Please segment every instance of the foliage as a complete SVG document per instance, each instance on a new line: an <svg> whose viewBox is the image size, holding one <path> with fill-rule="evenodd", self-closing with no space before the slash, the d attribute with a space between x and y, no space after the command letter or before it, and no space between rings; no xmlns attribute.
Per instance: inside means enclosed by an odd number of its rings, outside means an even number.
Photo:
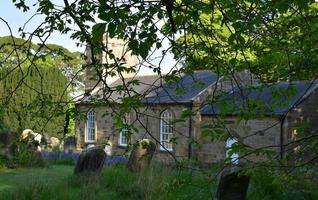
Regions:
<svg viewBox="0 0 318 200"><path fill-rule="evenodd" d="M225 0L211 1L205 0L195 1L185 0L173 1L169 0L161 1L143 1L139 0L129 1L108 1L104 0L96 1L81 0L69 2L65 0L63 5L56 4L49 0L43 0L34 5L38 7L37 12L45 16L45 22L31 34L21 31L21 37L36 36L40 37L49 32L58 31L62 33L71 33L71 37L89 46L88 53L92 54L91 61L83 68L97 71L98 83L104 84L106 98L113 92L124 94L117 111L119 115L113 120L123 125L122 116L132 110L140 108L142 95L130 90L125 83L115 88L109 88L105 81L107 77L117 75L122 78L122 73L137 71L138 66L124 67L125 61L124 56L115 56L112 51L103 45L102 41L105 31L110 38L117 38L125 40L129 51L123 53L137 55L147 66L150 60L150 56L154 50L160 51L163 57L172 49L176 59L181 60L185 67L180 70L175 68L166 76L161 75L162 65L148 67L170 83L179 80L178 76L182 73L192 74L195 69L205 69L212 70L223 78L229 79L234 83L232 87L241 86L236 76L237 72L253 72L261 82L276 82L282 80L312 80L317 78L318 71L317 64L317 4L310 0L264 1L256 0L234 1ZM135 198L146 197L139 185L129 184L128 188L118 183L118 187L112 188L124 194L132 193L136 194ZM212 127L206 127L205 135L223 139L222 123ZM14 0L16 7L28 12L29 7L24 0ZM101 63L100 55L104 53L112 61L107 63ZM95 99L96 105L107 104L108 98ZM250 113L243 111L241 117L246 120L254 116ZM261 108L262 102L251 102L252 106L257 109ZM285 183L286 178L285 174L279 174L277 180ZM40 96L41 101L48 105L53 104L47 98ZM167 40L169 44L167 48L161 45ZM183 185L183 181L175 181L177 185ZM226 111L227 105L223 103L221 107ZM132 181L128 175L126 175L127 182ZM239 150L244 146L243 145L235 147ZM178 89L177 93L182 93L182 89ZM84 184L86 190L91 189ZM72 28L75 23L77 29ZM215 102L214 95L211 102ZM286 194L282 192L274 195ZM278 183L276 187L282 187ZM158 186L158 190L163 188Z"/></svg>
<svg viewBox="0 0 318 200"><path fill-rule="evenodd" d="M209 193L216 190L216 184L206 184L212 181L216 170L211 174L211 178L197 172L182 170L178 170L159 164L149 171L138 174L131 174L125 167L118 165L104 168L101 176L78 177L72 175L73 171L73 166L54 165L43 169L38 168L10 170L1 170L0 174L2 178L0 182L0 199L39 199L43 198L48 199L103 199L101 198L113 199L210 199L213 194ZM281 174L281 172L274 169L269 171L266 167L257 168L250 174L252 177L247 199L251 200L288 199L317 199L317 188L316 179L312 179L315 171L304 169L287 174Z"/></svg>
<svg viewBox="0 0 318 200"><path fill-rule="evenodd" d="M13 156L13 158L8 162L13 162L16 166L21 167L43 167L47 166L47 162L42 158L41 153L37 151L37 146L42 144L38 144L38 142L34 140L31 135L31 138L17 142L17 146L18 150Z"/></svg>
<svg viewBox="0 0 318 200"><path fill-rule="evenodd" d="M264 167L259 167L250 172L252 176L251 185L249 192L248 199L252 200L261 199L267 200L272 199L292 200L295 199L318 199L317 188L317 167L311 168L304 167L291 171L283 171L276 169L267 170L269 169Z"/></svg>
<svg viewBox="0 0 318 200"><path fill-rule="evenodd" d="M1 47L0 50L1 63L0 80L0 97L2 105L6 105L4 109L5 113L3 119L4 125L8 128L16 132L21 132L28 127L40 133L46 132L55 136L64 133L63 126L65 123L65 113L69 106L69 96L74 87L67 87L70 80L69 74L79 66L76 66L82 62L78 53L72 53L62 47L55 45L47 45L44 49L39 46L22 39L6 37L1 37L0 42Z"/></svg>
<svg viewBox="0 0 318 200"><path fill-rule="evenodd" d="M265 1L245 0L247 1L197 1L186 6L180 6L180 10L176 11L175 19L178 25L179 16L182 20L180 22L180 29L186 32L178 39L174 51L176 57L184 59L184 64L187 66L186 71L191 71L197 69L211 69L219 74L231 78L237 71L248 70L252 72L265 82L271 82L279 80L309 80L317 78L317 60L315 55L317 50L317 36L313 33L317 32L317 18L318 14L317 5L311 1L290 1L282 3ZM181 5L186 2L181 3L176 5Z"/></svg>
<svg viewBox="0 0 318 200"><path fill-rule="evenodd" d="M9 160L9 158L5 155L0 154L0 169L1 169L6 167Z"/></svg>
<svg viewBox="0 0 318 200"><path fill-rule="evenodd" d="M280 14L273 20L260 30L259 40L256 41L254 46L252 47L257 59L252 67L255 72L262 75L265 80L304 80L317 79L317 56L317 35L315 34L318 30L317 18L318 16L318 7L317 3L307 5L306 2L298 2L299 4L303 3L303 5L298 5L298 8L291 9L284 13Z"/></svg>

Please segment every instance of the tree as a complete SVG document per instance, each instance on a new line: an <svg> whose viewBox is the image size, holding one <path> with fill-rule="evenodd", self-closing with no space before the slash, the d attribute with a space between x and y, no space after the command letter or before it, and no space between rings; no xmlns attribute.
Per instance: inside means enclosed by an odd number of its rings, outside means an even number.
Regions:
<svg viewBox="0 0 318 200"><path fill-rule="evenodd" d="M244 1L240 2L222 1L198 1L191 5L191 9L199 11L193 14L186 9L180 11L183 21L181 25L186 26L186 33L178 39L177 44L174 51L176 56L185 58L184 63L189 69L194 68L212 69L225 75L233 71L240 71L246 69L252 72L256 75L264 82L274 82L280 80L311 80L316 78L317 70L317 59L315 55L317 52L317 36L313 33L317 32L317 4L307 4L310 2L291 1L289 5L283 3L262 1ZM196 65L200 62L200 66Z"/></svg>
<svg viewBox="0 0 318 200"><path fill-rule="evenodd" d="M139 70L139 66L124 67L126 51L122 56L115 56L109 47L103 45L103 35L107 32L108 36L125 40L132 54L137 55L144 65L165 78L167 82L177 80L181 72L192 74L195 69L210 69L224 77L231 79L238 86L235 76L236 72L245 71L253 72L264 83L295 79L312 80L317 78L317 36L313 33L317 32L317 6L312 0L267 1L257 0L234 1L226 0L203 0L197 1L187 0L171 1L173 0L147 1L136 0L128 1L114 0L110 1L102 0L79 0L70 2L66 0L61 4L55 4L55 1L45 0L38 0L38 12L46 17L44 23L31 34L24 33L22 28L22 36L32 38L32 36L41 37L49 32L56 31L63 33L70 33L72 38L88 45L92 60L83 68L97 71L98 81L106 88L105 93L117 91L127 94L127 98L123 100L118 109L118 114L123 115L133 109L140 107L142 95L130 92L121 73ZM151 56L154 51L160 51L162 58L171 50L174 54L176 59L186 67L180 69L173 68L168 75L163 75L161 62L157 65L151 65ZM104 81L106 76L118 75L123 80L123 87L112 88ZM15 6L28 12L29 7L24 0L14 0ZM110 62L102 63L99 55L106 55ZM222 124L212 127L216 133ZM211 96L211 102L217 101L217 97ZM169 41L169 46L163 46L164 41ZM246 114L243 118L247 119L251 116ZM239 145L235 148L245 148ZM189 112L187 116L194 114ZM73 24L77 25L75 30Z"/></svg>
<svg viewBox="0 0 318 200"><path fill-rule="evenodd" d="M70 82L70 75L78 66L82 61L79 53L72 53L60 46L48 44L43 49L38 45L32 43L25 40L12 37L2 37L0 40L1 49L0 50L1 61L0 82L0 91L1 105L3 105L5 113L3 119L4 126L8 129L14 132L22 132L25 128L30 128L37 132L45 132L56 136L60 135L64 132L63 127L66 118L65 113L70 106L70 93L74 89L73 85L66 87Z"/></svg>

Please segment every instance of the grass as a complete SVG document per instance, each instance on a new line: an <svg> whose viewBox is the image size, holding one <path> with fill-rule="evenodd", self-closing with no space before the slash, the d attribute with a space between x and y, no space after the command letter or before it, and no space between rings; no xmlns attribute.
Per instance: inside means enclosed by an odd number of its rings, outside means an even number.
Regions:
<svg viewBox="0 0 318 200"><path fill-rule="evenodd" d="M47 168L0 169L0 200L39 200L43 199L48 200L54 199L59 200L96 200L100 199L115 200L166 200L189 199L193 200L200 199L212 199L215 193L217 181L213 178L217 168L210 171L210 176L202 173L178 169L160 164L156 164L147 171L140 173L132 173L126 169L124 165L117 165L105 167L100 175L89 174L85 176L73 176L73 170L74 166L68 165L51 165ZM312 172L307 172L305 176L301 173L294 177L290 175L286 176L277 176L264 169L264 170L252 175L252 179L249 187L247 200L294 199L318 199L318 186L317 176ZM311 179L298 179L300 177L306 177Z"/></svg>
<svg viewBox="0 0 318 200"><path fill-rule="evenodd" d="M22 169L6 169L0 171L0 199L17 199L21 200L34 199L57 199L61 200L82 199L118 199L122 200L158 199L208 199L212 196L210 190L211 184L205 184L208 186L203 188L201 183L207 183L207 177L200 174L196 174L186 171L179 170L171 168L167 171L167 166L160 165L152 168L146 172L133 174L121 165L113 166L104 168L100 176L89 175L84 177L73 176L73 166L61 165L55 165L42 169L38 168Z"/></svg>

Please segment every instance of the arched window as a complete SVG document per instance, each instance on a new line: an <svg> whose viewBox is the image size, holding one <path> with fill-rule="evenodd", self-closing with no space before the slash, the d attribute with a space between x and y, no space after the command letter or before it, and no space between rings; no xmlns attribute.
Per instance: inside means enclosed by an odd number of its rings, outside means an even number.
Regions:
<svg viewBox="0 0 318 200"><path fill-rule="evenodd" d="M237 143L237 139L233 138L229 138L228 140L227 138L226 145L226 158L230 158L231 163L234 164L238 164L239 162L239 154L237 153L229 152L232 150L232 146L236 143Z"/></svg>
<svg viewBox="0 0 318 200"><path fill-rule="evenodd" d="M86 129L85 140L87 142L95 142L96 128L95 113L94 111L90 111L88 112L87 113Z"/></svg>
<svg viewBox="0 0 318 200"><path fill-rule="evenodd" d="M170 112L166 110L167 111L163 111L160 115L160 142L161 144L160 149L162 150L166 150L171 151L174 149L170 140L172 139L173 135L173 127L171 123L173 118L171 113Z"/></svg>
<svg viewBox="0 0 318 200"><path fill-rule="evenodd" d="M129 116L127 113L122 119L124 127L121 129L119 137L119 145L122 146L127 146L128 144L128 139L129 135L128 137L129 132L127 127L129 123L130 119L129 120Z"/></svg>

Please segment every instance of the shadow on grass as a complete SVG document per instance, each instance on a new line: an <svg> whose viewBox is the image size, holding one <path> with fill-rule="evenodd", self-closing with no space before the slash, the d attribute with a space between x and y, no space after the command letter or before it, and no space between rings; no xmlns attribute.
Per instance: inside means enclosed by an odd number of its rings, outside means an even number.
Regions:
<svg viewBox="0 0 318 200"><path fill-rule="evenodd" d="M206 177L200 174L195 174L185 171L164 165L157 165L144 172L138 173L132 173L123 165L117 165L109 167L104 167L102 173L98 175L89 173L84 175L78 176L73 175L73 166L56 165L51 167L43 169L25 169L11 170L4 172L0 172L0 176L5 177L9 182L0 181L0 199L17 199L21 200L32 199L65 199L69 200L76 199L92 200L99 199L117 199L126 200L155 199L186 199L192 197L188 199L211 199L208 187L202 190L201 186L207 182ZM196 194L195 191L201 191Z"/></svg>

